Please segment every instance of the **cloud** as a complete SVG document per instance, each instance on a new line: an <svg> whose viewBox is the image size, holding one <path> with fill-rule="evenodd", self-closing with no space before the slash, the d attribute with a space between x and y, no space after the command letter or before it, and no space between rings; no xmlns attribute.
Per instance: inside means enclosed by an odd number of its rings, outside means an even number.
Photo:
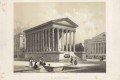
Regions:
<svg viewBox="0 0 120 80"><path fill-rule="evenodd" d="M82 42L83 43L85 39L88 39L93 37L103 32L105 32L105 10L104 8L106 7L102 7L105 5L98 5L94 3L92 5L87 3L79 3L81 4L77 3L78 4L74 5L70 3L61 3L63 4L55 3L51 3L45 4L39 3L41 4L34 4L28 5L30 4L24 5L22 5L22 9L20 5L20 7L15 9L15 19L18 20L18 19L22 22L24 22L24 24L30 24L27 26L21 26L21 28L26 29L26 28L30 28L37 25L41 24L50 20L66 17L70 18L71 20L77 24L78 24L78 28L76 30L76 43ZM17 11L22 11L22 13L17 13ZM97 7L99 7L99 10L97 10ZM16 28L19 26L14 27ZM84 6L85 5L87 6Z"/></svg>

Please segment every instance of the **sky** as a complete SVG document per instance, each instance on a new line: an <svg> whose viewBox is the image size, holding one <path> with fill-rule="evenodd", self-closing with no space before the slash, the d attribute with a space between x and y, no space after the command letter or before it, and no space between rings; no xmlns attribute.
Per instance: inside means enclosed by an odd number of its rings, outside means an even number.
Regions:
<svg viewBox="0 0 120 80"><path fill-rule="evenodd" d="M102 33L102 32L106 32L106 23L105 21L106 17L105 8L106 10L105 3L103 2L58 2L46 2L44 3L41 2L37 3L14 3L14 31L15 35L16 33L24 30L27 29L31 28L35 26L51 20L62 18L68 17L70 19L78 25L78 27L76 29L76 33L75 37L76 43L84 43L84 40L87 39L91 39L91 38L96 36Z"/></svg>

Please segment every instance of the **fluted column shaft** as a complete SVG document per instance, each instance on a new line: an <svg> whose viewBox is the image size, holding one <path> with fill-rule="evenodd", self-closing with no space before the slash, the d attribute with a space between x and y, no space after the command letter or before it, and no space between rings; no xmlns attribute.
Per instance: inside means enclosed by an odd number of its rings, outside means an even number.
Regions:
<svg viewBox="0 0 120 80"><path fill-rule="evenodd" d="M57 51L59 51L59 29L57 29Z"/></svg>
<svg viewBox="0 0 120 80"><path fill-rule="evenodd" d="M32 41L33 39L32 44L33 44L32 47L33 45L32 49L33 53L34 51L34 33L32 33Z"/></svg>
<svg viewBox="0 0 120 80"><path fill-rule="evenodd" d="M45 42L44 37L44 29L42 33L43 33L43 37L42 35L43 39L42 40L43 44L42 42L43 46L42 44L43 50L44 51L45 51L44 44L44 40Z"/></svg>
<svg viewBox="0 0 120 80"><path fill-rule="evenodd" d="M43 31L41 31L40 34L40 39L41 45L40 43L41 49L40 51L42 52L43 50L43 36L42 38L43 34Z"/></svg>
<svg viewBox="0 0 120 80"><path fill-rule="evenodd" d="M63 32L64 30L62 28L61 33L62 33L61 36L61 48L63 52L64 50L64 36Z"/></svg>
<svg viewBox="0 0 120 80"><path fill-rule="evenodd" d="M28 53L28 35L26 35L26 50Z"/></svg>
<svg viewBox="0 0 120 80"><path fill-rule="evenodd" d="M104 55L104 43L102 43L102 50L103 48L102 52Z"/></svg>
<svg viewBox="0 0 120 80"><path fill-rule="evenodd" d="M66 30L66 51L68 51L68 30Z"/></svg>
<svg viewBox="0 0 120 80"><path fill-rule="evenodd" d="M29 33L28 36L28 53L30 50L30 44Z"/></svg>
<svg viewBox="0 0 120 80"><path fill-rule="evenodd" d="M103 53L105 53L105 43L103 43Z"/></svg>
<svg viewBox="0 0 120 80"><path fill-rule="evenodd" d="M52 51L54 51L54 28L52 28Z"/></svg>
<svg viewBox="0 0 120 80"><path fill-rule="evenodd" d="M71 31L68 33L70 34L69 39L69 50L71 53Z"/></svg>
<svg viewBox="0 0 120 80"><path fill-rule="evenodd" d="M37 32L37 52L39 52L39 32Z"/></svg>
<svg viewBox="0 0 120 80"><path fill-rule="evenodd" d="M75 53L75 31L73 31L73 50Z"/></svg>
<svg viewBox="0 0 120 80"><path fill-rule="evenodd" d="M39 52L41 52L41 32L39 32Z"/></svg>
<svg viewBox="0 0 120 80"><path fill-rule="evenodd" d="M47 30L45 30L45 51L47 51L47 46L48 42L47 39L48 41L47 36Z"/></svg>
<svg viewBox="0 0 120 80"><path fill-rule="evenodd" d="M52 29L49 29L48 32L48 50L51 51L50 44L50 30Z"/></svg>

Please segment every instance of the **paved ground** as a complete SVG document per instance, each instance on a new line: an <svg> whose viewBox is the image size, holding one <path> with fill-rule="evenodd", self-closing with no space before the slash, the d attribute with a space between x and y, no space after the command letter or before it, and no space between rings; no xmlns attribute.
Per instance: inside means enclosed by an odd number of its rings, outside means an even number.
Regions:
<svg viewBox="0 0 120 80"><path fill-rule="evenodd" d="M70 68L67 72L67 69L66 71L62 71L68 73L69 72L74 73L92 73L90 72L95 73L105 73L106 71L106 62L102 62L97 65L89 66L84 66L80 67L77 69L71 69L70 71Z"/></svg>
<svg viewBox="0 0 120 80"><path fill-rule="evenodd" d="M65 63L61 62L57 63L59 62L47 62L47 66L49 63L50 65L55 67L60 66L64 66L64 70L62 71L56 72L59 73L105 73L106 71L106 61L101 62L97 61L82 61L80 62L79 62L77 66L72 65L69 63ZM25 61L14 61L14 72L29 73L41 73L40 69L36 70L32 68L29 67L29 62ZM45 72L49 73L45 70L41 71L45 73Z"/></svg>

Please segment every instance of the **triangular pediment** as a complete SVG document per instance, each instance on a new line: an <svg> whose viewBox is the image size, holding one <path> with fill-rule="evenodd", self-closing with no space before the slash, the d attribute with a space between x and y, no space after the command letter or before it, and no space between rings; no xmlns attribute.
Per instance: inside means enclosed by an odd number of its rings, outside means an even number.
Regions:
<svg viewBox="0 0 120 80"><path fill-rule="evenodd" d="M105 32L104 32L99 35L93 38L97 39L101 38L105 38L106 36Z"/></svg>
<svg viewBox="0 0 120 80"><path fill-rule="evenodd" d="M78 27L78 25L68 18L59 18L61 19L57 19L49 21L45 23L41 24L29 29L24 31L25 32L31 31L39 29L44 28L49 25L53 24L54 25L61 25L56 27L62 27L66 28L71 27L69 28L74 28Z"/></svg>
<svg viewBox="0 0 120 80"><path fill-rule="evenodd" d="M65 21L58 21L60 22L55 22L58 23L68 25L72 26L69 22Z"/></svg>
<svg viewBox="0 0 120 80"><path fill-rule="evenodd" d="M51 21L55 24L62 25L75 28L79 26L78 25L68 18L60 18L62 19L58 19Z"/></svg>

